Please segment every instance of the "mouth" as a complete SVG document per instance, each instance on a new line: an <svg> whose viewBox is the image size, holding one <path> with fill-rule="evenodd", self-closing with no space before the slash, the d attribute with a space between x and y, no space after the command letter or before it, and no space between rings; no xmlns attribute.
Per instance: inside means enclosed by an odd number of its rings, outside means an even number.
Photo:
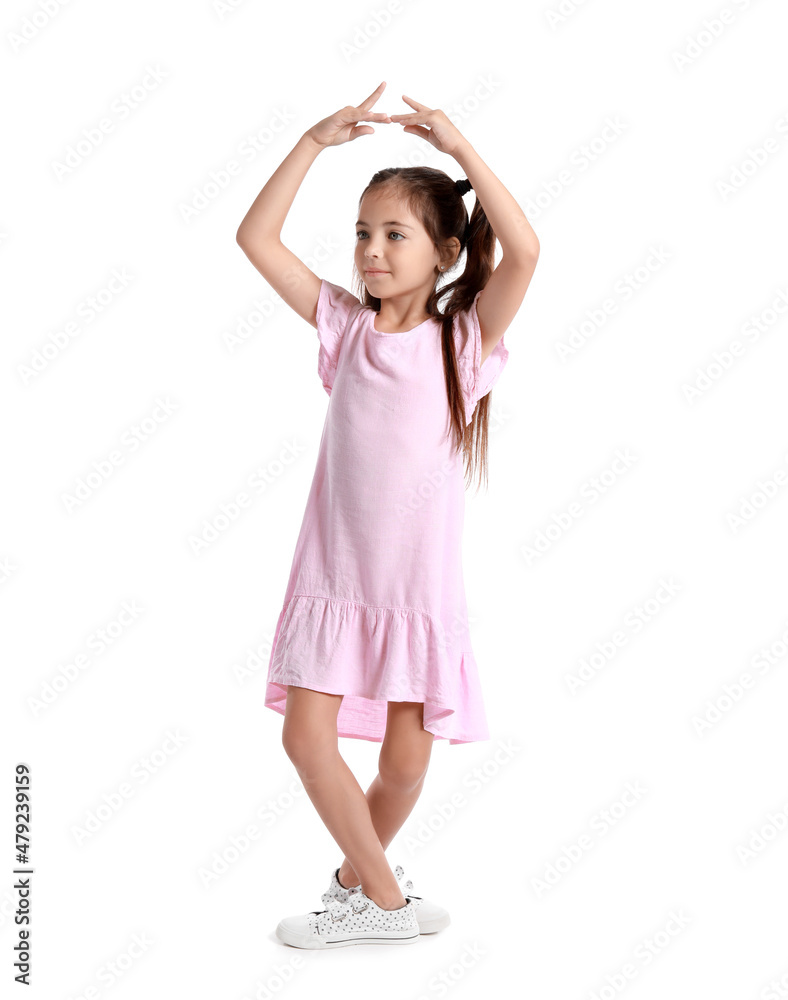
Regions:
<svg viewBox="0 0 788 1000"><path fill-rule="evenodd" d="M390 273L385 271L377 269L365 269L365 273L369 275L378 275Z"/></svg>

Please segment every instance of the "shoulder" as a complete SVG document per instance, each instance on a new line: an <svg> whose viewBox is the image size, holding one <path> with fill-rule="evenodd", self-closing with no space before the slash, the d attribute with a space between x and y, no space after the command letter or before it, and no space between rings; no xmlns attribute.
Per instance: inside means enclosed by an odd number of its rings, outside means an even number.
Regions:
<svg viewBox="0 0 788 1000"><path fill-rule="evenodd" d="M454 315L453 320L453 332L457 357L472 362L476 351L476 347L481 345L481 331L477 308L478 300L482 290L475 294L469 306Z"/></svg>
<svg viewBox="0 0 788 1000"><path fill-rule="evenodd" d="M485 342L478 312L478 303L484 289L477 292L468 308L457 313L454 318L455 352L460 380L468 406L468 420L476 402L490 391L500 376L508 360L509 352L502 333L494 343L490 343L489 339Z"/></svg>
<svg viewBox="0 0 788 1000"><path fill-rule="evenodd" d="M318 328L330 325L335 327L339 324L344 329L350 319L366 308L355 295L343 286L322 278L316 309L315 324Z"/></svg>

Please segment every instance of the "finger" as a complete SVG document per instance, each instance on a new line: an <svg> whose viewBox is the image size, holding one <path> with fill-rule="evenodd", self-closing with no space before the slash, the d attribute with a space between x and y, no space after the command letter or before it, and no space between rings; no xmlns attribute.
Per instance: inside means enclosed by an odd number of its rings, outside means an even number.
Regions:
<svg viewBox="0 0 788 1000"><path fill-rule="evenodd" d="M360 136L368 134L374 134L375 130L368 126L359 126L353 128L350 134L349 141L354 140Z"/></svg>
<svg viewBox="0 0 788 1000"><path fill-rule="evenodd" d="M377 101L386 85L385 80L357 107L367 110Z"/></svg>
<svg viewBox="0 0 788 1000"><path fill-rule="evenodd" d="M431 133L431 130L422 127L418 125L408 125L403 129L411 134L419 136L428 141Z"/></svg>
<svg viewBox="0 0 788 1000"><path fill-rule="evenodd" d="M344 124L349 124L361 121L372 121L389 122L390 118L388 114L383 112L366 112L361 108L350 108L347 112L341 119Z"/></svg>
<svg viewBox="0 0 788 1000"><path fill-rule="evenodd" d="M426 112L432 110L425 105L419 103L403 94L402 99L412 107L421 112Z"/></svg>
<svg viewBox="0 0 788 1000"><path fill-rule="evenodd" d="M394 122L405 126L418 126L423 125L428 127L432 127L433 123L430 118L422 115L415 115L407 118L407 119Z"/></svg>

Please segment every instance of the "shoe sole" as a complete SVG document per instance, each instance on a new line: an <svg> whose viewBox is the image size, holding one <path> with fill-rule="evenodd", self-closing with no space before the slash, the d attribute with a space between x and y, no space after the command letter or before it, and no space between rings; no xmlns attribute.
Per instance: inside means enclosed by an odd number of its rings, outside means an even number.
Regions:
<svg viewBox="0 0 788 1000"><path fill-rule="evenodd" d="M379 936L369 935L350 936L346 938L325 939L315 935L304 935L291 932L280 924L276 930L276 935L282 942L291 946L306 949L319 950L356 945L369 944L401 945L410 944L418 940L420 934L411 930L394 932Z"/></svg>
<svg viewBox="0 0 788 1000"><path fill-rule="evenodd" d="M419 929L421 934L429 934L436 933L448 926L451 923L449 915L437 918L431 921L423 922L419 922Z"/></svg>

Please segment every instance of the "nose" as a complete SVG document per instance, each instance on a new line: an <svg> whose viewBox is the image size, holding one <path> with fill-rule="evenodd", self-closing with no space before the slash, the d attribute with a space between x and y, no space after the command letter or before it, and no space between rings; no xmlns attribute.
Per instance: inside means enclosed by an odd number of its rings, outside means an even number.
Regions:
<svg viewBox="0 0 788 1000"><path fill-rule="evenodd" d="M365 261L376 261L380 259L380 251L373 237L369 236L364 242L366 243L366 247L363 251L363 256Z"/></svg>

